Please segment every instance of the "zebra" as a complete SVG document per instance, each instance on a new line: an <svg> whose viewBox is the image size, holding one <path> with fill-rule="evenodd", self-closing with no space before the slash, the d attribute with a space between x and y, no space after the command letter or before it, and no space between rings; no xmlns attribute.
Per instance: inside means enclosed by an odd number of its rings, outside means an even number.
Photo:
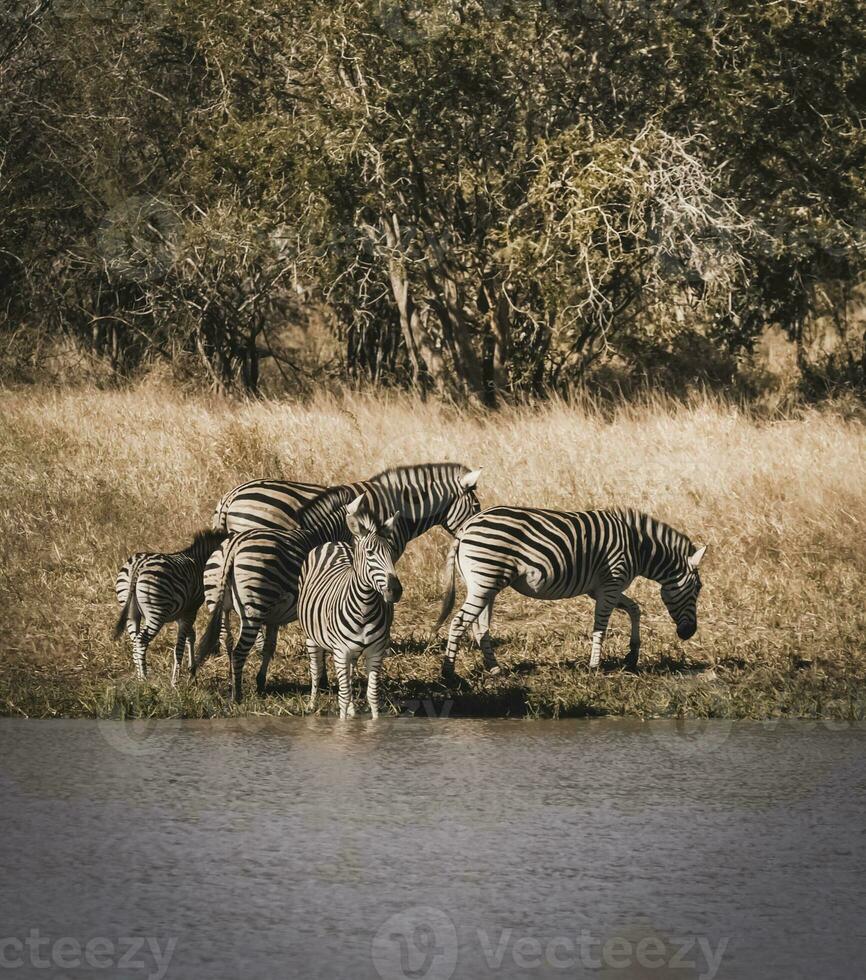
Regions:
<svg viewBox="0 0 866 980"><path fill-rule="evenodd" d="M315 710L319 680L326 651L333 654L339 689L340 719L356 714L351 693L351 676L354 663L363 653L367 670L367 697L373 719L379 716L378 682L381 661L388 647L394 606L402 597L402 586L395 572L391 546L397 513L380 524L371 512L365 495L359 495L346 506L346 523L353 540L351 546L343 542L330 542L313 549L306 558L301 570L298 598L298 616L306 637L306 647L310 660L311 688L309 710Z"/></svg>
<svg viewBox="0 0 866 980"><path fill-rule="evenodd" d="M391 468L359 483L331 488L313 499L298 512L297 520L300 527L325 536L321 540L341 540L347 543L351 540L345 521L345 505L360 494L367 494L375 518L383 521L386 514L399 513L400 519L395 526L392 537L396 560L401 556L408 542L438 525L452 535L472 516L480 511L480 506L475 493L481 470L469 471L468 467L449 463L432 463Z"/></svg>
<svg viewBox="0 0 866 980"><path fill-rule="evenodd" d="M239 485L229 491L219 500L214 513L212 524L214 528L235 533L253 528L262 528L285 530L295 527L297 514L302 507L327 489L323 485L275 480L256 480Z"/></svg>
<svg viewBox="0 0 866 980"><path fill-rule="evenodd" d="M408 542L438 524L453 535L466 520L481 509L475 491L481 471L456 464L435 463L388 469L359 484L333 487L309 502L298 514L299 526L285 530L249 529L233 536L212 556L205 571L205 601L213 614L197 648L192 674L218 646L224 611L232 608L239 614L241 625L238 641L231 646L231 695L234 700L241 700L243 667L260 628L265 627L261 666L257 675L257 693L264 693L268 666L275 650L278 627L296 620L299 571L310 550L329 541L352 542L346 523L346 504L366 492L371 511L379 522L397 512L401 513L390 536L395 561L399 558Z"/></svg>
<svg viewBox="0 0 866 980"><path fill-rule="evenodd" d="M122 609L114 630L114 638L119 639L126 627L133 642L133 657L138 678L145 681L147 675L146 655L149 644L166 623L176 621L178 625L171 682L175 687L185 645L192 667L195 642L194 622L197 612L204 600L203 572L207 558L229 537L225 532L208 529L197 533L190 547L175 553L134 553L123 565L116 579L115 592Z"/></svg>
<svg viewBox="0 0 866 980"><path fill-rule="evenodd" d="M227 492L217 503L211 525L217 529L234 533L254 528L265 528L277 530L288 530L297 526L296 516L301 507L328 488L315 484L268 479L244 482ZM228 654L232 644L230 611L226 609L220 636L220 642ZM262 650L263 638L260 633L255 642L255 649ZM210 566L206 571L206 576L210 576L213 570Z"/></svg>
<svg viewBox="0 0 866 980"><path fill-rule="evenodd" d="M443 624L453 609L455 598L455 568L459 570L468 590L465 601L451 622L442 670L444 680L454 679L457 644L466 627L470 624L489 673L500 672L493 650L489 631L495 597L509 585L524 596L552 600L590 594L595 600L590 667L599 666L606 627L615 608L629 614L631 627L630 646L625 668L635 670L640 650L640 606L624 592L638 575L661 583L661 596L682 641L691 638L697 629L697 599L702 586L698 569L707 547L696 548L685 535L654 517L632 510L571 512L498 506L480 512L463 525L451 546L445 566L443 603L436 630Z"/></svg>

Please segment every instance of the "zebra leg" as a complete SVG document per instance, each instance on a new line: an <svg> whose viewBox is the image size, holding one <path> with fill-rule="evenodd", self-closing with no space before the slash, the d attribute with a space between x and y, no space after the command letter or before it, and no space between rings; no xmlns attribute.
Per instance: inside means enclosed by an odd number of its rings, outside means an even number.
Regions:
<svg viewBox="0 0 866 980"><path fill-rule="evenodd" d="M379 677L380 667L385 647L379 646L372 648L368 648L365 652L365 658L367 670L367 700L370 707L372 718L376 719L379 715Z"/></svg>
<svg viewBox="0 0 866 980"><path fill-rule="evenodd" d="M334 663L339 687L338 699L340 718L354 717L355 711L352 695L351 679L352 671L352 656L344 651L333 650Z"/></svg>
<svg viewBox="0 0 866 980"><path fill-rule="evenodd" d="M306 647L309 658L310 666L311 692L307 710L311 712L315 710L318 694L320 676L322 672L325 656L325 652L324 648L320 647L312 641L308 639L306 643Z"/></svg>
<svg viewBox="0 0 866 980"><path fill-rule="evenodd" d="M324 690L330 690L330 684L327 671L327 658L323 655L321 659L320 665L319 686Z"/></svg>
<svg viewBox="0 0 866 980"><path fill-rule="evenodd" d="M142 626L138 633L134 635L133 646L133 659L135 664L137 675L139 680L147 680L147 669L146 656L148 647L155 633L150 632L148 627Z"/></svg>
<svg viewBox="0 0 866 980"><path fill-rule="evenodd" d="M640 649L640 607L636 601L627 596L621 595L616 608L626 611L630 618L631 629L629 653L625 661L625 667L629 670L636 670Z"/></svg>
<svg viewBox="0 0 866 980"><path fill-rule="evenodd" d="M259 625L242 621L240 636L232 651L230 659L231 699L236 703L240 703L242 699L242 679L244 664L254 643L259 630Z"/></svg>
<svg viewBox="0 0 866 980"><path fill-rule="evenodd" d="M188 662L188 666L191 673L193 669L196 640L196 633L193 622L189 627L187 634Z"/></svg>
<svg viewBox="0 0 866 980"><path fill-rule="evenodd" d="M220 627L220 644L228 657L230 658L234 642L230 622L231 609L224 609Z"/></svg>
<svg viewBox="0 0 866 980"><path fill-rule="evenodd" d="M489 629L492 617L493 605L495 600L491 599L480 613L472 626L473 635L481 650L485 671L494 676L500 673L501 669L494 654Z"/></svg>
<svg viewBox="0 0 866 980"><path fill-rule="evenodd" d="M596 597L590 664L590 668L598 668L600 662L604 637L614 607L619 602L619 597L612 602L605 596Z"/></svg>
<svg viewBox="0 0 866 980"><path fill-rule="evenodd" d="M278 632L278 626L273 624L267 624L264 629L259 631L259 637L264 636L264 640L262 644L262 659L256 682L257 686L257 694L264 695L268 667L274 653L276 645ZM259 645L257 640L256 646Z"/></svg>
<svg viewBox="0 0 866 980"><path fill-rule="evenodd" d="M177 635L174 650L174 657L172 666L171 683L171 687L176 687L180 668L183 658L184 650L186 646L188 628L188 624L182 620L178 620L177 627Z"/></svg>
<svg viewBox="0 0 866 980"><path fill-rule="evenodd" d="M469 592L466 597L463 604L450 624L446 653L442 663L441 671L443 679L450 680L456 678L455 663L458 643L466 628L475 622L483 611L494 601L496 593L482 595L477 593Z"/></svg>

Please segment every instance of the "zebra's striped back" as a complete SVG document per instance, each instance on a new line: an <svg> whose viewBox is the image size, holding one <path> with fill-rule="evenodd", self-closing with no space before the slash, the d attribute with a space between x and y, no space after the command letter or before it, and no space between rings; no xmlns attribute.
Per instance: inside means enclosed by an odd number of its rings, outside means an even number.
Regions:
<svg viewBox="0 0 866 980"><path fill-rule="evenodd" d="M631 581L639 575L664 583L675 583L682 578L697 579L697 572L689 568L688 559L696 551L687 537L661 521L634 510L604 510L576 512L497 506L482 511L467 522L458 534L460 561L471 561L478 565L477 579L492 585L506 581L519 591L545 599L557 599L592 593L608 581Z"/></svg>
<svg viewBox="0 0 866 980"><path fill-rule="evenodd" d="M204 593L201 574L192 560L184 555L149 554L125 563L116 581L115 589L119 603L125 606L129 593L130 572L134 574L137 607L141 610L142 620L145 624L157 629L166 623L174 621L186 610L199 607L204 599Z"/></svg>
<svg viewBox="0 0 866 980"><path fill-rule="evenodd" d="M254 528L285 530L296 526L297 513L302 507L324 491L325 487L314 484L276 480L257 480L247 482L232 489L221 498L216 507L213 519L213 526L218 529L235 533Z"/></svg>

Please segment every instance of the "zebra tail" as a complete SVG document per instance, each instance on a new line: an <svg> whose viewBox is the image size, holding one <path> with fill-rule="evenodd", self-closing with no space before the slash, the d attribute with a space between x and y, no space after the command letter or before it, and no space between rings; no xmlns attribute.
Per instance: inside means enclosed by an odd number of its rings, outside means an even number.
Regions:
<svg viewBox="0 0 866 980"><path fill-rule="evenodd" d="M455 537L449 549L443 575L443 587L444 591L440 613L434 628L434 632L438 630L450 615L454 607L456 592L456 558L459 545L459 537Z"/></svg>
<svg viewBox="0 0 866 980"><path fill-rule="evenodd" d="M131 619L134 623L137 631L141 620L141 611L137 601L136 590L139 565L136 563L130 568L127 599L116 622L113 632L113 638L118 641L125 630L127 622Z"/></svg>
<svg viewBox="0 0 866 980"><path fill-rule="evenodd" d="M228 533L227 525L226 500L227 495L225 495L219 500L212 519L212 527L216 530Z"/></svg>
<svg viewBox="0 0 866 980"><path fill-rule="evenodd" d="M228 551L224 558L224 562L220 581L211 615L206 628L198 644L193 664L193 672L207 659L217 651L219 644L224 608L223 610L225 596L232 572L233 556L232 552Z"/></svg>

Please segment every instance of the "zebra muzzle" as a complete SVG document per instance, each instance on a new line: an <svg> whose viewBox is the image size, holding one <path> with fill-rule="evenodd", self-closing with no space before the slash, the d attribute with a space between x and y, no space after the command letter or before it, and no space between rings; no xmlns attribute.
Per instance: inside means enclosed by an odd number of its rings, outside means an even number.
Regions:
<svg viewBox="0 0 866 980"><path fill-rule="evenodd" d="M682 622L677 625L677 635L682 640L688 640L694 635L697 629L697 622L690 620Z"/></svg>
<svg viewBox="0 0 866 980"><path fill-rule="evenodd" d="M389 575L388 578L386 588L383 593L383 597L386 602L392 604L399 602L402 596L403 589L400 581L395 575Z"/></svg>

